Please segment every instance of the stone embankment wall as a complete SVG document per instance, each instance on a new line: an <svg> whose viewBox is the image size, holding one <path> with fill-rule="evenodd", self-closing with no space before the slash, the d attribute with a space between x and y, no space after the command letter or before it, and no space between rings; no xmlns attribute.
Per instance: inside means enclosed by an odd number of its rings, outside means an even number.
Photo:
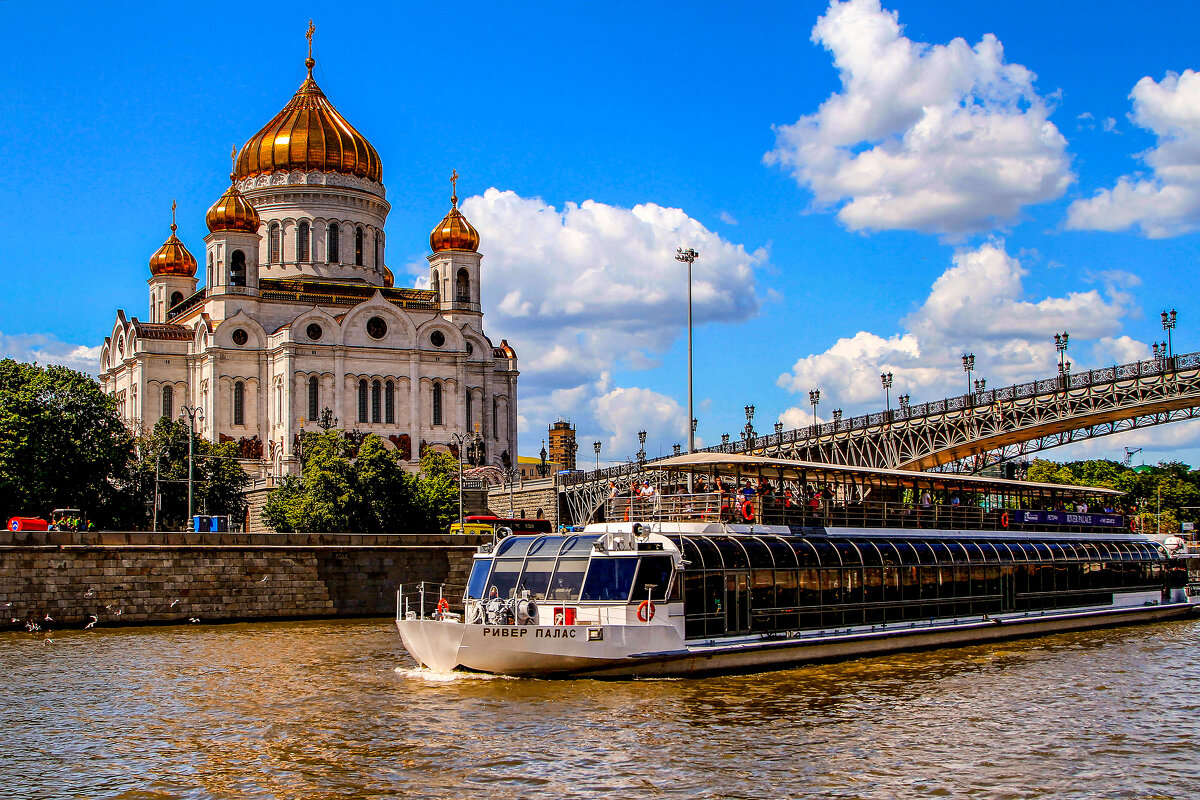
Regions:
<svg viewBox="0 0 1200 800"><path fill-rule="evenodd" d="M446 597L457 608L480 537L346 534L219 534L94 532L0 532L0 627L20 627L52 617L51 627L83 625L95 618L97 625L285 619L391 615L395 612L396 589L403 584L410 598L419 581L447 584ZM429 589L429 611L437 599L436 589Z"/></svg>

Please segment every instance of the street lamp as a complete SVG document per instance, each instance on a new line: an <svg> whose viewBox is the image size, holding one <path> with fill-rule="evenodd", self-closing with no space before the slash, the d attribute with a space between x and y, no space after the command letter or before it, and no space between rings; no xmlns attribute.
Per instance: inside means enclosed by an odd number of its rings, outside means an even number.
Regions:
<svg viewBox="0 0 1200 800"><path fill-rule="evenodd" d="M880 376L882 385L885 390L885 401L888 414L890 417L890 389L893 385L893 374L890 372L880 374Z"/></svg>
<svg viewBox="0 0 1200 800"><path fill-rule="evenodd" d="M639 466L645 465L646 455L644 447L648 433L644 430L642 430L637 433L640 447L637 456Z"/></svg>
<svg viewBox="0 0 1200 800"><path fill-rule="evenodd" d="M774 425L774 433L778 436L782 434L784 425L782 422L775 422Z"/></svg>
<svg viewBox="0 0 1200 800"><path fill-rule="evenodd" d="M1068 347L1069 335L1067 332L1054 334L1055 347L1058 354L1060 365L1060 373L1065 371L1063 365L1065 357L1065 353Z"/></svg>
<svg viewBox="0 0 1200 800"><path fill-rule="evenodd" d="M548 474L547 451L545 445L545 441L543 438L540 454L539 476L545 478Z"/></svg>
<svg viewBox="0 0 1200 800"><path fill-rule="evenodd" d="M752 423L755 411L755 407L752 405L747 405L744 409L747 421L745 428L745 437L748 442L754 438L754 431Z"/></svg>
<svg viewBox="0 0 1200 800"><path fill-rule="evenodd" d="M974 387L976 394L982 393L986 388L986 379L976 379L974 382Z"/></svg>
<svg viewBox="0 0 1200 800"><path fill-rule="evenodd" d="M840 424L843 414L843 409L835 409L832 413L834 428L836 432Z"/></svg>
<svg viewBox="0 0 1200 800"><path fill-rule="evenodd" d="M688 413L689 420L694 418L693 397L693 352L692 289L692 265L699 254L692 248L678 248L675 258L679 261L687 264L688 274ZM688 446L688 454L694 452L694 435L695 425L689 433Z"/></svg>
<svg viewBox="0 0 1200 800"><path fill-rule="evenodd" d="M1172 332L1176 324L1176 311L1172 309L1173 310L1161 312L1161 318L1163 329L1168 333L1167 354L1167 358L1173 358L1173 353Z"/></svg>
<svg viewBox="0 0 1200 800"><path fill-rule="evenodd" d="M817 417L817 406L820 400L820 393L819 389L815 389L809 391L809 399L813 409L814 426L818 425L819 421Z"/></svg>
<svg viewBox="0 0 1200 800"><path fill-rule="evenodd" d="M723 446L729 444L730 438L730 434L726 433L723 433L721 438Z"/></svg>
<svg viewBox="0 0 1200 800"><path fill-rule="evenodd" d="M681 447L680 443L675 443L672 445L673 455L676 456L680 455Z"/></svg>
<svg viewBox="0 0 1200 800"><path fill-rule="evenodd" d="M593 441L593 447L596 459L596 471L599 472L599 456L601 452L602 447L602 443L599 441Z"/></svg>
<svg viewBox="0 0 1200 800"><path fill-rule="evenodd" d="M466 440L466 436L458 431L451 434L452 440L456 443L458 467L458 533L463 534L463 459Z"/></svg>
<svg viewBox="0 0 1200 800"><path fill-rule="evenodd" d="M974 354L969 353L962 356L962 362L964 371L967 375L968 394L970 394L972 383L971 374L975 365L975 358Z"/></svg>
<svg viewBox="0 0 1200 800"><path fill-rule="evenodd" d="M193 503L193 478L194 470L193 466L194 454L195 424L198 419L202 425L205 417L203 408L185 405L180 408L180 418L187 416L189 423L188 459L189 472L188 477L188 509L187 530L194 531Z"/></svg>
<svg viewBox="0 0 1200 800"><path fill-rule="evenodd" d="M910 396L908 393L898 396L898 402L902 410L907 413L910 406Z"/></svg>

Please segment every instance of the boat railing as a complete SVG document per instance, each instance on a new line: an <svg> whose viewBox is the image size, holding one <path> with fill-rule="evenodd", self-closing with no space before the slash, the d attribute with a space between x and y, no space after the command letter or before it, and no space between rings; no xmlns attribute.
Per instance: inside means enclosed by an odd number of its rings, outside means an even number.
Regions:
<svg viewBox="0 0 1200 800"><path fill-rule="evenodd" d="M396 619L459 619L459 615L450 611L452 599L450 594L455 594L454 588L458 590L453 600L455 606L460 606L461 587L452 587L448 584L424 581L413 584L399 584L396 593Z"/></svg>
<svg viewBox="0 0 1200 800"><path fill-rule="evenodd" d="M632 521L717 522L736 524L783 525L807 527L850 527L900 529L1055 531L1128 532L1127 520L1118 514L1029 510L949 504L924 505L898 502L847 502L821 497L802 499L787 495L739 495L712 492L700 494L687 494L609 497L604 504L604 522Z"/></svg>

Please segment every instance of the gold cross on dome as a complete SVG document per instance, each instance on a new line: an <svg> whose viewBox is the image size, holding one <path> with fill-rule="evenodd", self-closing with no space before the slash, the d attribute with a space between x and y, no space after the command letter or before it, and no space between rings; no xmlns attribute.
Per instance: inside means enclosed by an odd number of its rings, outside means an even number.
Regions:
<svg viewBox="0 0 1200 800"><path fill-rule="evenodd" d="M173 232L177 229L176 218L176 212L177 204L175 198L173 198L172 205L172 223L171 228Z"/></svg>
<svg viewBox="0 0 1200 800"><path fill-rule="evenodd" d="M236 170L237 151L236 144L232 146L231 155L232 168Z"/></svg>
<svg viewBox="0 0 1200 800"><path fill-rule="evenodd" d="M450 179L452 183L452 190L456 195L456 185L459 175L455 169L452 174Z"/></svg>
<svg viewBox="0 0 1200 800"><path fill-rule="evenodd" d="M306 34L306 37L308 41L308 57L312 58L312 43L315 27L311 18L309 24Z"/></svg>

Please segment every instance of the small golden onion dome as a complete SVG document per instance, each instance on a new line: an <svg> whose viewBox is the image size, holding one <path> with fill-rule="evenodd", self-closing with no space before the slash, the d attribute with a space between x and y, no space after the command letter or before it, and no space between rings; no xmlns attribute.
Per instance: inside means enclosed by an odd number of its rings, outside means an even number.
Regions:
<svg viewBox="0 0 1200 800"><path fill-rule="evenodd" d="M493 348L493 356L499 358L516 358L517 355L512 347L507 341L507 339L503 339L498 347Z"/></svg>
<svg viewBox="0 0 1200 800"><path fill-rule="evenodd" d="M383 265L382 269L384 281L384 286L387 288L394 288L394 276L390 269Z"/></svg>
<svg viewBox="0 0 1200 800"><path fill-rule="evenodd" d="M260 226L261 220L256 210L241 192L237 188L234 182L229 188L207 212L206 223L210 232L239 232L256 233ZM233 174L230 179L236 179Z"/></svg>
<svg viewBox="0 0 1200 800"><path fill-rule="evenodd" d="M275 117L243 146L236 161L235 175L238 180L282 170L316 171L360 176L381 183L382 171L380 158L374 147L336 111L312 77L313 58L306 59L308 76L291 100Z"/></svg>
<svg viewBox="0 0 1200 800"><path fill-rule="evenodd" d="M457 208L457 196L453 195L451 209L430 235L430 247L433 252L439 252L449 250L461 250L477 252L480 242L479 232L471 225Z"/></svg>
<svg viewBox="0 0 1200 800"><path fill-rule="evenodd" d="M197 260L176 235L177 225L173 222L171 226L171 235L151 258L149 263L152 276L161 276L165 275L187 277L194 277L197 269Z"/></svg>

